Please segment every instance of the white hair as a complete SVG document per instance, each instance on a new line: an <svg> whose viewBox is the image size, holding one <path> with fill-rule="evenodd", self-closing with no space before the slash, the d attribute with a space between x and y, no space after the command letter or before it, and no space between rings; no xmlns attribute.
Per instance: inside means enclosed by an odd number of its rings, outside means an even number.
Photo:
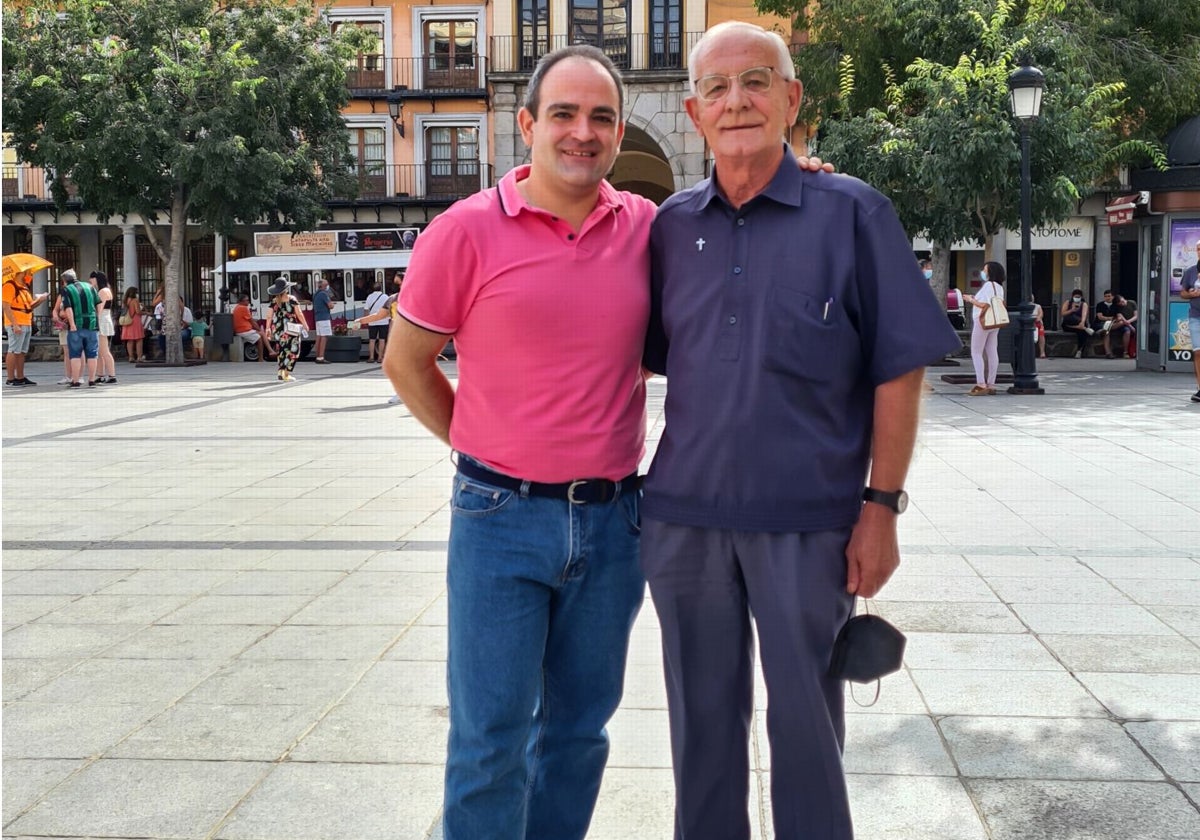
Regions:
<svg viewBox="0 0 1200 840"><path fill-rule="evenodd" d="M696 75L690 71L694 70L703 51L708 48L713 40L730 32L735 32L765 38L777 52L775 70L786 80L795 79L795 71L788 45L778 32L767 30L759 26L741 21L727 21L709 28L691 49L688 59L690 93L695 94Z"/></svg>

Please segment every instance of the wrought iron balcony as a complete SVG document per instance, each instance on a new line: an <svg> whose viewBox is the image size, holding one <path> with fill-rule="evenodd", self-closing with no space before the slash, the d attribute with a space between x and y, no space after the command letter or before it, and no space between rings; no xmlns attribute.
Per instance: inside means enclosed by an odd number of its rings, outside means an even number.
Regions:
<svg viewBox="0 0 1200 840"><path fill-rule="evenodd" d="M450 56L430 56L418 58L387 58L382 55L360 55L347 72L347 85L353 94L364 95L400 90L407 90L414 95L420 92L435 95L478 95L486 89L487 57L474 53L460 53Z"/></svg>
<svg viewBox="0 0 1200 840"><path fill-rule="evenodd" d="M493 36L491 40L490 73L531 73L542 55L569 44L590 43L598 47L623 71L639 71L684 70L690 50L704 33L700 32L678 33L667 34L635 33L619 36L606 36L602 39L574 38L564 34L535 39L522 36Z"/></svg>
<svg viewBox="0 0 1200 840"><path fill-rule="evenodd" d="M356 196L343 195L337 198L342 201L378 202L387 201L456 201L493 185L493 166L477 161L439 161L422 164L365 164L358 173L358 192Z"/></svg>
<svg viewBox="0 0 1200 840"><path fill-rule="evenodd" d="M24 164L7 164L2 166L2 176L0 180L2 187L2 199L4 204L23 202L45 203L53 201L51 185L45 169ZM65 183L69 200L77 198L77 186L67 179Z"/></svg>
<svg viewBox="0 0 1200 840"><path fill-rule="evenodd" d="M335 202L355 201L390 202L418 201L451 202L470 195L493 185L493 166L478 161L460 160L397 165L364 165L358 173L358 192L356 196L342 195L335 198ZM3 204L9 207L53 202L51 191L42 168L19 164L3 166ZM74 185L67 183L70 198L75 198Z"/></svg>

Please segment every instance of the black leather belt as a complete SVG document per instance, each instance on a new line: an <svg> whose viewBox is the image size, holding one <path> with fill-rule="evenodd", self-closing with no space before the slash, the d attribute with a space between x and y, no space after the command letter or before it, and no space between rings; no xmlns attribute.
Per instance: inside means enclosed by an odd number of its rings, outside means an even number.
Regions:
<svg viewBox="0 0 1200 840"><path fill-rule="evenodd" d="M527 484L528 495L565 500L573 504L606 503L615 500L622 493L634 492L641 487L641 477L635 472L618 481L603 479L581 479L560 483L547 483L529 482L493 471L461 456L457 465L459 472L463 475L491 485L517 491Z"/></svg>

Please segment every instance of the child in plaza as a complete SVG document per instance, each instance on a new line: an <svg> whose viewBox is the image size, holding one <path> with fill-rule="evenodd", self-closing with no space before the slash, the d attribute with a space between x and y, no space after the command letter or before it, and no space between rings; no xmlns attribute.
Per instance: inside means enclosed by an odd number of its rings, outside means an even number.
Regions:
<svg viewBox="0 0 1200 840"><path fill-rule="evenodd" d="M197 316L192 321L190 325L191 340L194 353L196 359L204 359L205 337L208 325L202 316Z"/></svg>

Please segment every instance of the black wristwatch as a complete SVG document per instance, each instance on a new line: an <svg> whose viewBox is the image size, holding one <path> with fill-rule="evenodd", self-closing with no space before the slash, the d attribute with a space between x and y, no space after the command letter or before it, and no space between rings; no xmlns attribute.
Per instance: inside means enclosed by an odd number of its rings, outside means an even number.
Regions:
<svg viewBox="0 0 1200 840"><path fill-rule="evenodd" d="M864 490L862 498L864 502L873 502L885 506L897 514L903 513L907 508L909 500L908 494L903 490L892 492L884 491L868 487Z"/></svg>

